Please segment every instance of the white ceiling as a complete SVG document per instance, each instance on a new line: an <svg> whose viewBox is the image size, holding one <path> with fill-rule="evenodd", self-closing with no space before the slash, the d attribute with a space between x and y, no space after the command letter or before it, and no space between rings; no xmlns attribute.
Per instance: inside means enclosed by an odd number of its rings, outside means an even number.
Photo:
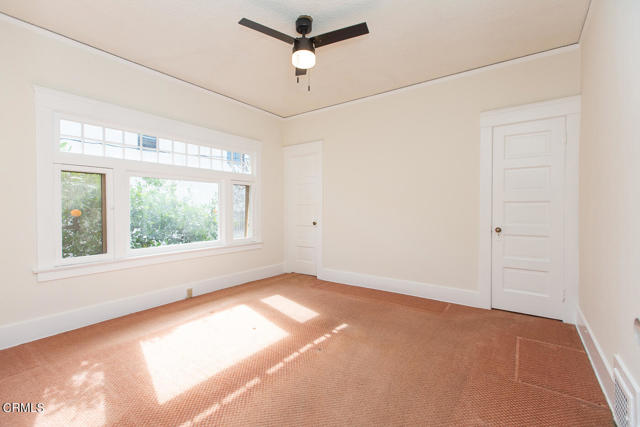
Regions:
<svg viewBox="0 0 640 427"><path fill-rule="evenodd" d="M588 0L226 0L0 0L0 11L23 20L281 116L289 116L498 62L575 43L579 38L588 7ZM306 81L296 84L290 59L291 49L287 44L239 25L238 19L245 17L296 37L294 22L301 13L314 17L312 36L365 21L370 28L370 34L317 49L317 64L311 74L311 92L307 92Z"/></svg>

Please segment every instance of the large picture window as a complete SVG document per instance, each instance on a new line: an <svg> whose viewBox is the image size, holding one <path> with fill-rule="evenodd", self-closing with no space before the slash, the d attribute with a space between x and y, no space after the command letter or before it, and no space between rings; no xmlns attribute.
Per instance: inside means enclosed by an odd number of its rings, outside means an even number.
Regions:
<svg viewBox="0 0 640 427"><path fill-rule="evenodd" d="M183 258L252 249L261 246L258 223L259 191L258 169L260 160L259 142L151 115L117 106L37 87L38 193L38 280L47 280L164 261L173 257Z"/></svg>
<svg viewBox="0 0 640 427"><path fill-rule="evenodd" d="M130 177L130 248L136 249L153 247L219 241L219 192L217 183L194 181L175 180L147 177Z"/></svg>

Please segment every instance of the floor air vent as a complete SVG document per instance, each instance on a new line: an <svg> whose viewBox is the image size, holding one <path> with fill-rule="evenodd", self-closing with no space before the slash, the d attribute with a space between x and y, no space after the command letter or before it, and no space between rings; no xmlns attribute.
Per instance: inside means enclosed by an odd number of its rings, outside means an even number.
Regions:
<svg viewBox="0 0 640 427"><path fill-rule="evenodd" d="M620 359L617 354L614 359L614 396L613 409L615 421L618 427L640 427L638 404L638 398L640 391L637 385Z"/></svg>

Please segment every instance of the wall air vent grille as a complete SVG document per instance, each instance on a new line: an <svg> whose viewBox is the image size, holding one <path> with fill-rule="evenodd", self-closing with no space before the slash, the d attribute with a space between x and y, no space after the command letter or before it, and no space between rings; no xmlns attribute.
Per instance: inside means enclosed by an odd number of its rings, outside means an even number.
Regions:
<svg viewBox="0 0 640 427"><path fill-rule="evenodd" d="M614 390L613 413L615 421L618 427L636 427L640 426L638 415L637 400L640 393L637 385L618 356L617 354L614 359Z"/></svg>

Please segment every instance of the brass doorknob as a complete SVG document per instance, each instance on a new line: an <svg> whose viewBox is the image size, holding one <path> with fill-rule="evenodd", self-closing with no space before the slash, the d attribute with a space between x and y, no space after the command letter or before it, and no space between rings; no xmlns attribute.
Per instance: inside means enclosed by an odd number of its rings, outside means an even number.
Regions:
<svg viewBox="0 0 640 427"><path fill-rule="evenodd" d="M496 227L495 230L496 233L500 233L502 232L502 228L500 227Z"/></svg>
<svg viewBox="0 0 640 427"><path fill-rule="evenodd" d="M318 222L314 221L312 223L314 226L318 224L316 223Z"/></svg>

